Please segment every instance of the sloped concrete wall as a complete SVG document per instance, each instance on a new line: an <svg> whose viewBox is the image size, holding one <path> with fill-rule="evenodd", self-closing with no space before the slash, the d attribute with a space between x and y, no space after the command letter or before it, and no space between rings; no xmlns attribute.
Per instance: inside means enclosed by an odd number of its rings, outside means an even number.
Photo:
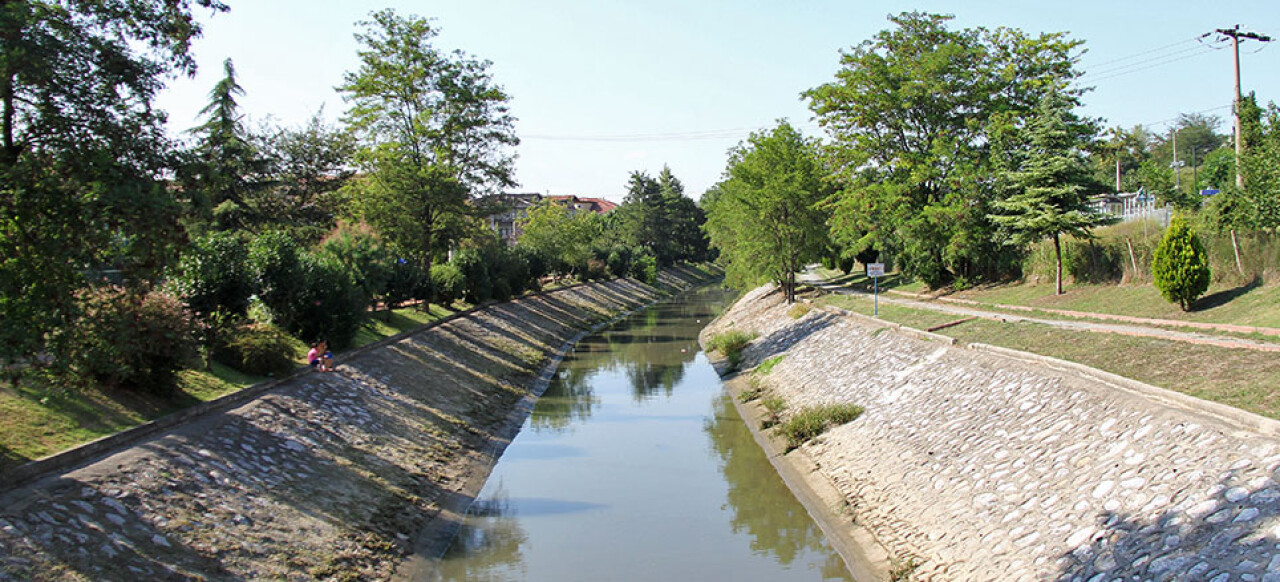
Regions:
<svg viewBox="0 0 1280 582"><path fill-rule="evenodd" d="M954 346L950 340L891 327L879 321L834 310L815 310L795 320L778 293L767 287L752 291L704 332L704 339L733 328L761 334L744 352L744 371L777 354L784 358L755 381L787 402L789 412L821 403L850 402L866 407L863 415L790 453L808 456L820 469L810 477L828 481L843 493L850 519L871 530L899 567L920 580L1280 580L1280 448L1273 421L1045 358Z"/></svg>
<svg viewBox="0 0 1280 582"><path fill-rule="evenodd" d="M340 358L336 373L303 372L228 408L211 407L205 414L119 446L81 465L63 467L0 496L0 580L102 580L389 579L406 556L420 547L416 536L450 515L480 484L494 455L519 428L530 401L545 388L545 372L570 341L585 330L670 292L697 284L698 273L677 270L663 273L658 288L627 280L578 286L491 306Z"/></svg>

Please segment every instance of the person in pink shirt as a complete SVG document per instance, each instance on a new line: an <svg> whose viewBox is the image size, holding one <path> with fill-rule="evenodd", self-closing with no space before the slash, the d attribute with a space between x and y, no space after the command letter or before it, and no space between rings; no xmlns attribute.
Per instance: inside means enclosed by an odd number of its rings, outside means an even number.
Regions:
<svg viewBox="0 0 1280 582"><path fill-rule="evenodd" d="M313 345L308 353L307 358L310 366L316 368L320 371L325 372L332 370L332 354L327 348L327 342L322 340Z"/></svg>

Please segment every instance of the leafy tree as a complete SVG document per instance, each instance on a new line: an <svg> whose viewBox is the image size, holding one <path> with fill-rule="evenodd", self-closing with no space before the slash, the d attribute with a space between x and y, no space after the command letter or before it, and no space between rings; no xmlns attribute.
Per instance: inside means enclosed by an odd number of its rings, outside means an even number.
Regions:
<svg viewBox="0 0 1280 582"><path fill-rule="evenodd" d="M351 212L339 192L355 174L351 164L356 144L353 135L348 131L327 125L318 111L304 126L289 128L264 128L252 137L258 150L269 163L270 187L251 192L248 202L258 220L257 227L283 228L307 243L314 243L336 226L336 219Z"/></svg>
<svg viewBox="0 0 1280 582"><path fill-rule="evenodd" d="M512 185L512 158L505 149L518 143L507 107L508 96L490 79L489 64L459 52L447 53L431 45L438 32L426 18L400 16L390 9L372 13L372 20L360 23L364 30L355 37L362 46L359 69L346 73L339 89L351 106L345 117L361 143L357 159L369 178L353 191L362 217L427 273L436 254L443 252L457 235L458 217L466 214L469 195Z"/></svg>
<svg viewBox="0 0 1280 582"><path fill-rule="evenodd" d="M1245 151L1240 161L1244 184L1243 192L1248 224L1254 228L1274 232L1280 229L1280 156L1280 109L1273 103L1265 110L1258 107L1254 96L1250 95L1242 104L1242 132Z"/></svg>
<svg viewBox="0 0 1280 582"><path fill-rule="evenodd" d="M816 141L806 139L784 120L771 131L752 134L745 143L731 150L725 180L718 185L719 193L705 226L713 244L727 263L727 276L734 285L745 287L769 280L778 282L788 302L795 301L795 274L807 264L820 259L828 244L826 225L828 214L817 207L829 194L825 184L826 172L819 160Z"/></svg>
<svg viewBox="0 0 1280 582"><path fill-rule="evenodd" d="M912 12L889 17L894 27L841 54L841 66L834 81L804 92L813 112L833 142L828 152L841 189L831 200L833 238L852 254L872 246L896 255L905 274L919 277L932 287L944 285L958 275L972 278L1001 276L1017 265L1012 251L994 241L991 200L1002 195L989 178L995 171L990 150L992 142L1017 140L1019 121L1027 117L1056 78L1067 82L1078 77L1073 53L1080 44L1059 32L1032 37L1014 29L948 29L949 16ZM1083 120L1072 132L1089 137L1096 129ZM1068 98L1077 99L1080 90L1069 90Z"/></svg>
<svg viewBox="0 0 1280 582"><path fill-rule="evenodd" d="M183 255L170 279L173 290L198 316L208 316L218 311L233 316L244 316L256 288L248 266L248 252L246 246L235 234L228 232L214 232L196 239Z"/></svg>
<svg viewBox="0 0 1280 582"><path fill-rule="evenodd" d="M1154 283L1168 301L1178 303L1183 311L1188 311L1195 300L1207 291L1210 281L1210 273L1207 254L1199 238L1182 216L1175 216L1171 222L1154 254L1152 264Z"/></svg>
<svg viewBox="0 0 1280 582"><path fill-rule="evenodd" d="M549 270L565 274L581 273L591 257L591 247L604 231L601 216L591 212L575 212L563 204L552 201L544 201L530 208L519 222L522 232L518 246L530 249L549 261Z"/></svg>
<svg viewBox="0 0 1280 582"><path fill-rule="evenodd" d="M95 271L111 267L128 269L126 280L144 285L170 261L178 245L177 212L167 191L157 183L168 163L162 112L151 106L167 75L194 72L195 64L188 52L191 40L201 33L190 11L196 6L222 11L226 7L217 0L103 0L95 2L62 2L50 0L0 1L0 258L0 359L19 358L45 348L49 333L70 324L79 309L73 295Z"/></svg>
<svg viewBox="0 0 1280 582"><path fill-rule="evenodd" d="M1115 222L1110 217L1096 213L1088 205L1088 193L1099 188L1090 175L1086 153L1079 148L1070 130L1071 102L1058 93L1049 93L1044 97L1035 117L1030 122L1027 128L1030 144L1029 155L1019 170L1006 171L1002 177L1017 193L1006 199L996 201L995 206L1001 213L989 216L997 224L1009 243L1021 248L1049 237L1053 239L1056 261L1056 294L1063 294L1061 235L1066 234L1088 238L1093 227Z"/></svg>
<svg viewBox="0 0 1280 582"><path fill-rule="evenodd" d="M707 251L707 242L701 226L705 223L705 215L695 202L684 194L684 186L666 166L656 180L644 172L632 172L628 184L628 193L620 207L616 211L621 241L630 246L647 249L663 266L682 260L703 260Z"/></svg>

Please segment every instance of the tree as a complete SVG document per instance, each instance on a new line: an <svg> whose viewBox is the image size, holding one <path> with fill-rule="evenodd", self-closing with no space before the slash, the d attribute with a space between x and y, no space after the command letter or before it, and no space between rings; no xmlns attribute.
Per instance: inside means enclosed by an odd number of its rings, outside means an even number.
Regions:
<svg viewBox="0 0 1280 582"><path fill-rule="evenodd" d="M904 274L921 278L932 287L944 286L957 276L972 278L1001 276L1018 265L1012 249L997 244L989 218L991 201L1002 193L994 190L990 145L993 133L1016 127L1019 120L1028 116L1055 79L1069 81L1078 77L1072 54L1081 43L1056 33L1031 37L1013 29L948 29L949 16L912 12L889 17L896 28L879 32L870 40L841 53L841 66L834 81L806 91L804 97L833 142L827 150L841 190L831 201L833 238L848 252L855 253L871 246L897 255ZM1082 121L1073 131L1092 136L1092 123ZM1069 90L1068 97L1076 99L1081 90Z"/></svg>
<svg viewBox="0 0 1280 582"><path fill-rule="evenodd" d="M0 359L13 359L45 348L49 333L70 324L78 310L73 294L104 268L124 269L129 283L144 286L172 259L178 245L177 211L168 192L159 183L169 162L162 113L151 104L169 74L193 74L196 65L188 52L191 40L201 33L190 11L196 6L222 11L227 8L217 0L104 0L96 2L63 2L40 0L0 1L0 351Z"/></svg>
<svg viewBox="0 0 1280 582"><path fill-rule="evenodd" d="M532 250L550 263L551 270L566 274L583 271L591 254L591 246L599 237L603 230L600 216L591 212L576 213L563 204L548 200L531 207L519 223L522 232L518 246Z"/></svg>
<svg viewBox="0 0 1280 582"><path fill-rule="evenodd" d="M1045 95L1035 117L1027 127L1031 150L1019 170L1007 171L1000 177L1018 193L994 203L999 212L990 216L1010 244L1023 247L1049 237L1053 239L1056 262L1056 294L1063 294L1061 235L1070 234L1079 237L1089 237L1091 228L1114 222L1110 217L1096 213L1088 205L1087 197L1091 190L1100 189L1089 173L1087 157L1069 129L1072 103L1058 92Z"/></svg>
<svg viewBox="0 0 1280 582"><path fill-rule="evenodd" d="M261 220L255 220L249 199L252 194L269 186L268 161L259 151L246 131L236 98L245 94L238 82L232 61L228 58L223 63L224 77L211 89L209 102L199 114L207 116L204 123L192 129L191 133L199 137L199 142L191 154L192 160L184 168L184 188L197 225L212 222L219 229L243 228Z"/></svg>
<svg viewBox="0 0 1280 582"><path fill-rule="evenodd" d="M769 279L778 282L788 302L795 301L795 274L807 264L820 259L828 244L826 222L828 215L818 206L829 194L825 181L826 171L820 162L817 141L805 138L784 120L772 131L753 133L746 142L731 150L725 180L718 184L719 193L710 211L706 225L711 241L727 264L726 275L734 285L746 287Z"/></svg>
<svg viewBox="0 0 1280 582"><path fill-rule="evenodd" d="M351 164L356 144L351 132L325 124L321 112L317 112L304 126L279 128L265 127L250 136L258 150L268 163L269 187L253 191L246 202L256 220L252 226L256 229L267 227L286 229L301 240L314 243L337 226L337 218L351 213L351 209L339 193L354 175Z"/></svg>
<svg viewBox="0 0 1280 582"><path fill-rule="evenodd" d="M1175 216L1171 222L1154 254L1152 264L1154 283L1168 301L1178 303L1183 311L1189 310L1192 304L1209 288L1210 276L1207 254L1199 238L1182 216Z"/></svg>
<svg viewBox="0 0 1280 582"><path fill-rule="evenodd" d="M628 184L628 193L620 207L615 211L622 242L631 246L647 249L663 266L682 260L700 260L705 257L707 249L706 237L701 228L705 220L705 215L694 201L684 194L684 187L666 165L656 180L644 172L632 172Z"/></svg>
<svg viewBox="0 0 1280 582"><path fill-rule="evenodd" d="M488 61L480 61L460 52L446 53L430 44L438 33L429 20L414 16L403 18L390 9L372 13L372 20L360 23L364 30L355 37L362 46L359 69L346 73L339 89L350 106L345 117L361 143L356 159L369 177L355 192L362 216L401 251L418 262L422 272L429 272L435 254L442 253L457 235L457 218L468 213L469 196L512 186L512 157L505 149L518 143L507 107L508 96L491 80Z"/></svg>

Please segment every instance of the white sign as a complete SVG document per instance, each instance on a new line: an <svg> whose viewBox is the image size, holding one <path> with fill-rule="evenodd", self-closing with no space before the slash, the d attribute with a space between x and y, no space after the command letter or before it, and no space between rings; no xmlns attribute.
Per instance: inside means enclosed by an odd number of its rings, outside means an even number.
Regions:
<svg viewBox="0 0 1280 582"><path fill-rule="evenodd" d="M884 263L872 263L866 265L867 269L867 276L874 278L884 276Z"/></svg>

